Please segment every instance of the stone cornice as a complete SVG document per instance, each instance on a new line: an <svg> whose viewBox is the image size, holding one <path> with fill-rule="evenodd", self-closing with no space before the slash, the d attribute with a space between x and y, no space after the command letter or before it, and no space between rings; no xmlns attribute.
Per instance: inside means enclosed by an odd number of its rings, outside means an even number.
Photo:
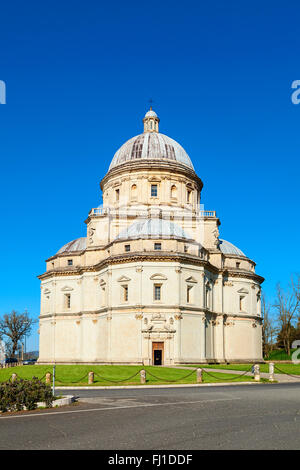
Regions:
<svg viewBox="0 0 300 470"><path fill-rule="evenodd" d="M207 261L193 255L176 253L164 252L159 253L155 252L139 253L134 253L111 256L92 266L74 266L72 270L68 267L62 268L57 268L54 270L49 271L37 276L41 280L49 277L60 276L80 275L86 272L95 272L100 270L109 265L116 264L123 264L128 263L153 261L158 262L181 262L187 264L197 265L206 267L210 271L214 273L219 273L218 269L212 265Z"/></svg>
<svg viewBox="0 0 300 470"><path fill-rule="evenodd" d="M46 319L60 317L78 317L87 316L85 317L101 316L104 318L108 315L113 313L132 314L136 314L137 311L145 315L150 314L151 316L151 311L164 310L170 310L169 314L189 314L194 313L198 315L209 314L216 318L223 317L228 320L229 319L243 320L247 319L256 321L260 323L262 322L262 317L245 313L245 314L224 313L220 312L211 311L205 308L193 306L192 307L173 305L164 305L160 304L159 307L156 305L119 306L113 307L104 307L100 309L89 311L67 312L60 312L53 314L49 314L40 315L39 319L43 320Z"/></svg>
<svg viewBox="0 0 300 470"><path fill-rule="evenodd" d="M100 182L101 191L107 182L111 178L120 176L125 173L128 175L132 172L140 171L145 170L147 171L158 170L162 171L165 170L169 172L176 172L194 180L198 185L200 190L202 190L203 184L202 180L198 177L194 170L182 164L168 160L165 161L161 160L146 160L142 159L139 161L137 160L124 163L122 165L115 167L108 171L108 172Z"/></svg>
<svg viewBox="0 0 300 470"><path fill-rule="evenodd" d="M228 268L227 269L222 271L224 276L229 278L230 277L243 278L250 279L256 281L260 284L262 284L263 283L265 279L257 274L250 271L232 269Z"/></svg>
<svg viewBox="0 0 300 470"><path fill-rule="evenodd" d="M180 253L161 252L159 253L156 252L138 253L131 252L130 254L126 254L114 255L107 258L94 265L86 266L77 266L58 268L44 273L38 276L40 280L56 276L65 276L80 275L86 272L96 272L110 265L117 264L123 264L128 263L153 261L158 262L177 262L194 265L203 266L213 273L218 274L222 274L226 277L234 277L254 280L260 284L264 283L264 278L250 271L231 269L220 270L208 262L196 256Z"/></svg>

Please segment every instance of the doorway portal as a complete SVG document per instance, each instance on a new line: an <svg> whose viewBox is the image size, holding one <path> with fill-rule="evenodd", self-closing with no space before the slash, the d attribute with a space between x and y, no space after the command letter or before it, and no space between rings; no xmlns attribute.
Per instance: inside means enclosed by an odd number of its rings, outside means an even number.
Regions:
<svg viewBox="0 0 300 470"><path fill-rule="evenodd" d="M163 364L164 356L163 358L164 348L164 343L162 342L154 342L156 343L152 343L152 364L155 365L161 365Z"/></svg>

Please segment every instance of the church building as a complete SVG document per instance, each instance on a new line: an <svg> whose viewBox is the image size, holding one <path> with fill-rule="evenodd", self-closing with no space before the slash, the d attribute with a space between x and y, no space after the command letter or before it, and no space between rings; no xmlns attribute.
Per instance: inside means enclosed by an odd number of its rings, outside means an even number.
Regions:
<svg viewBox="0 0 300 470"><path fill-rule="evenodd" d="M72 363L164 365L195 363L261 361L262 355L261 284L264 279L255 273L255 262L234 245L219 236L220 221L215 211L205 211L201 201L202 181L196 173L191 160L181 145L170 137L159 132L159 117L150 107L143 120L144 132L124 143L115 154L107 172L100 184L103 195L103 204L89 211L86 221L86 236L68 242L46 261L46 272L39 276L41 283L40 348L39 363Z"/></svg>

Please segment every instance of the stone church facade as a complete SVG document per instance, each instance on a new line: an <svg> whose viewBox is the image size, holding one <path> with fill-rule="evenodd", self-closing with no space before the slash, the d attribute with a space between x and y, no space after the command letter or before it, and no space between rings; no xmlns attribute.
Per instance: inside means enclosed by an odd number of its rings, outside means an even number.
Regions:
<svg viewBox="0 0 300 470"><path fill-rule="evenodd" d="M219 237L220 221L215 211L204 211L201 205L202 182L195 172L191 160L183 148L174 140L159 132L159 118L151 108L144 117L144 132L126 142L116 153L106 174L100 184L103 194L103 206L91 210L86 220L87 236L69 242L46 261L46 272L41 275L40 352L39 363L156 364L175 364L238 361L258 361L262 359L261 277L255 273L255 262L247 257L240 249Z"/></svg>

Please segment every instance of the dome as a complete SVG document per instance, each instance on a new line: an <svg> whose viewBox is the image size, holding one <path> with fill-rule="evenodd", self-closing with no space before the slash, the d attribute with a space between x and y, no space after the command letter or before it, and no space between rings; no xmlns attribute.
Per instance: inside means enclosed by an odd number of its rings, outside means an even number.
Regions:
<svg viewBox="0 0 300 470"><path fill-rule="evenodd" d="M150 238L176 237L179 238L192 239L181 227L174 223L163 219L156 218L154 219L150 218L146 220L139 220L135 222L127 228L119 233L115 240L125 239Z"/></svg>
<svg viewBox="0 0 300 470"><path fill-rule="evenodd" d="M145 117L158 117L156 113L151 109L145 114Z"/></svg>
<svg viewBox="0 0 300 470"><path fill-rule="evenodd" d="M219 239L219 249L220 249L222 253L227 254L242 256L246 257L246 255L237 247L231 243L225 240Z"/></svg>
<svg viewBox="0 0 300 470"><path fill-rule="evenodd" d="M82 237L74 240L64 245L57 253L58 254L75 252L80 251L82 251L86 249L86 237Z"/></svg>
<svg viewBox="0 0 300 470"><path fill-rule="evenodd" d="M115 167L130 161L143 160L153 160L174 161L182 164L192 169L194 169L191 161L188 155L181 145L171 138L163 134L156 132L145 132L126 141L115 154L112 160L109 170Z"/></svg>
<svg viewBox="0 0 300 470"><path fill-rule="evenodd" d="M144 132L130 139L121 146L114 156L110 165L109 170L120 165L131 161L142 160L174 161L193 169L193 165L188 155L181 145L171 138L163 134L159 133L159 119L156 113L150 108L143 119L144 127Z"/></svg>

